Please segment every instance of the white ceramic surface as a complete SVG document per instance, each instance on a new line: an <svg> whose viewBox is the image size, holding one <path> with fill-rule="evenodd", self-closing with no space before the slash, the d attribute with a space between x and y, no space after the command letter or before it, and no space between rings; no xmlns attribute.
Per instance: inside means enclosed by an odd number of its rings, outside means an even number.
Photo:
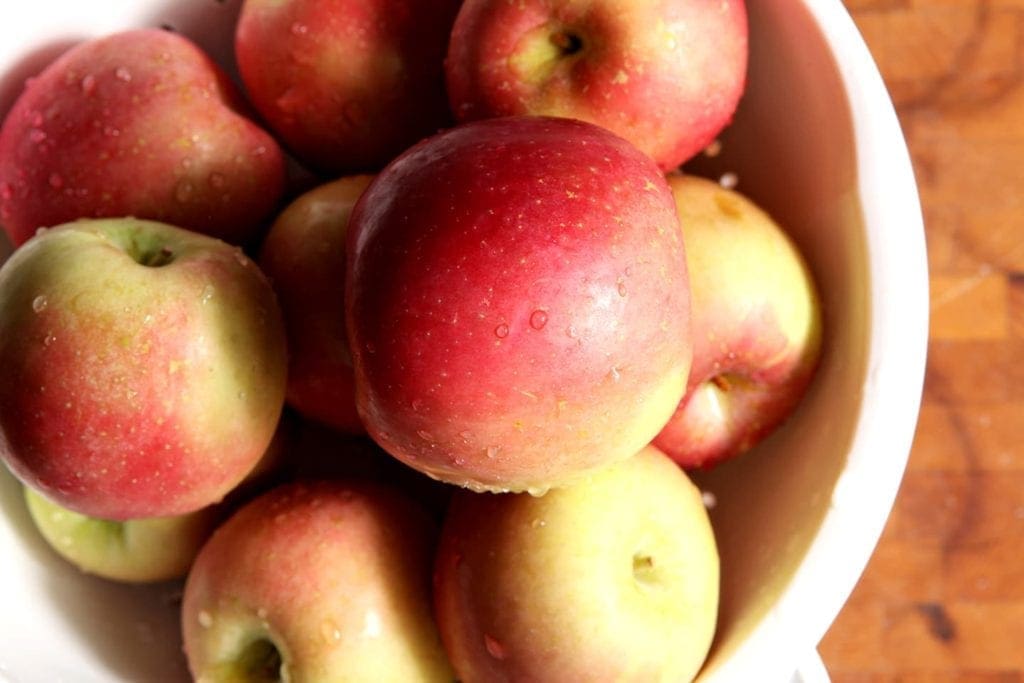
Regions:
<svg viewBox="0 0 1024 683"><path fill-rule="evenodd" d="M922 387L927 336L927 271L920 208L906 147L884 86L867 50L840 0L748 0L752 28L750 85L735 122L724 137L722 155L694 163L690 170L706 174L737 173L739 188L763 205L790 231L807 256L822 291L826 322L826 352L819 375L794 419L754 452L698 478L718 501L712 512L724 564L720 630L700 683L786 682L827 630L861 574L889 513L909 452ZM20 683L141 681L177 683L188 679L178 637L177 611L180 584L128 588L85 576L58 560L35 534L21 500L18 484L4 471L0 474L0 680ZM129 27L168 25L193 37L230 68L230 38L238 0L37 0L0 5L0 115L6 111L26 78L75 40Z"/></svg>

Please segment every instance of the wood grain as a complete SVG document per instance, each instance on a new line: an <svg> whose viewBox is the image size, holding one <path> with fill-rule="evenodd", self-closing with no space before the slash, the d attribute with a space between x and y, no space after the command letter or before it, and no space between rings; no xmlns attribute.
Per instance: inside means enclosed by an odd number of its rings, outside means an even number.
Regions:
<svg viewBox="0 0 1024 683"><path fill-rule="evenodd" d="M922 411L905 478L883 537L855 591L819 647L834 683L1024 683L1024 295L1024 0L845 0L891 91L910 148L921 194L929 252L931 296L930 341Z"/></svg>

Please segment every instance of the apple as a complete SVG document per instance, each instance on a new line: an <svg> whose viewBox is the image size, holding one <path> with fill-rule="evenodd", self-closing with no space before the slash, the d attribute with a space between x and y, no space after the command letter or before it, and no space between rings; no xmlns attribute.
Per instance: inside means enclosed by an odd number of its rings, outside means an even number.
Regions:
<svg viewBox="0 0 1024 683"><path fill-rule="evenodd" d="M355 405L354 379L345 326L344 302L345 245L348 223L352 208L372 177L362 175L346 177L319 185L296 198L277 216L262 246L258 263L271 280L279 298L286 325L290 353L287 392L287 402L302 415L348 433L364 433Z"/></svg>
<svg viewBox="0 0 1024 683"><path fill-rule="evenodd" d="M432 616L430 580L436 529L426 512L390 488L367 484L319 481L283 485L252 501L222 525L202 549L187 578L182 607L182 630L189 667L196 680L225 681L449 681L454 680Z"/></svg>
<svg viewBox="0 0 1024 683"><path fill-rule="evenodd" d="M28 83L0 127L0 220L15 246L24 242L39 229L82 218L132 216L161 221L198 231L238 244L249 243L262 228L262 221L275 209L284 189L284 156L273 138L245 116L240 95L224 73L197 46L181 35L156 29L138 29L81 42L67 51Z"/></svg>
<svg viewBox="0 0 1024 683"><path fill-rule="evenodd" d="M0 270L0 457L18 478L61 506L88 516L114 520L181 515L217 502L253 469L270 444L285 400L286 342L278 304L265 275L238 248L208 236L155 222L124 218L81 220L46 230L21 246Z"/></svg>
<svg viewBox="0 0 1024 683"><path fill-rule="evenodd" d="M550 117L505 117L464 124L419 143L383 170L363 193L350 218L346 291L347 325L355 373L357 407L369 434L393 456L434 478L479 490L540 492L567 483L604 464L631 456L655 436L682 398L690 362L689 300L684 249L674 203L662 173L647 156L611 132L589 123Z"/></svg>
<svg viewBox="0 0 1024 683"><path fill-rule="evenodd" d="M447 88L453 112L460 121L521 114L541 114L576 118L600 124L631 141L666 170L674 168L707 146L729 124L745 88L748 54L747 14L744 0L585 0L557 3L546 0L465 0L452 30L446 65Z"/></svg>
<svg viewBox="0 0 1024 683"><path fill-rule="evenodd" d="M698 671L709 650L715 628L719 595L719 560L714 535L700 492L669 458L650 445L628 460L607 466L584 480L538 497L521 494L456 493L444 524L435 564L436 615L444 646L461 681L690 681Z"/></svg>
<svg viewBox="0 0 1024 683"><path fill-rule="evenodd" d="M250 99L285 145L300 161L325 175L376 171L411 144L447 125L452 121L444 88L443 61L459 0L414 1L405 0L245 0L236 29L235 52L241 77Z"/></svg>
<svg viewBox="0 0 1024 683"><path fill-rule="evenodd" d="M25 501L31 517L40 534L61 557L85 572L116 581L138 583L184 578L192 562L218 521L218 510L211 506L185 515L117 521L88 517L62 507L51 501L29 487L23 487Z"/></svg>
<svg viewBox="0 0 1024 683"><path fill-rule="evenodd" d="M798 248L780 226L748 197L702 177L673 173L668 179L677 204L687 249L693 316L693 362L686 395L654 443L686 468L707 468L748 450L774 430L795 410L814 375L821 353L823 323L820 302L814 280Z"/></svg>

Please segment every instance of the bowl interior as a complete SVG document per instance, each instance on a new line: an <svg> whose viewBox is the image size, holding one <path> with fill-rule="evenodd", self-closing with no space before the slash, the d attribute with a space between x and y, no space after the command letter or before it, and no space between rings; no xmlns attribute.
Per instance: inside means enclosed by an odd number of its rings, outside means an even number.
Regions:
<svg viewBox="0 0 1024 683"><path fill-rule="evenodd" d="M919 208L905 147L883 86L839 0L748 0L751 23L750 84L734 123L723 137L721 155L697 160L688 169L711 177L735 172L741 190L762 205L789 230L811 265L822 295L826 326L825 352L819 374L795 417L755 451L696 478L718 501L711 511L722 556L723 582L719 631L701 682L784 679L823 634L853 586L881 530L903 470L919 400L926 331L926 282ZM19 484L0 470L0 604L23 619L0 621L0 678L90 681L132 680L187 681L176 620L181 584L128 588L85 576L59 560L37 536L23 506ZM18 21L0 23L0 116L7 111L26 78L79 39L134 26L169 26L194 38L231 71L230 38L240 0L110 0L104 3L42 1L19 10ZM897 271L910 278L897 294L886 290ZM889 147L865 153L865 136ZM881 453L876 449L886 428L890 434ZM899 264L886 255L898 249L904 253ZM0 236L0 262L10 251Z"/></svg>

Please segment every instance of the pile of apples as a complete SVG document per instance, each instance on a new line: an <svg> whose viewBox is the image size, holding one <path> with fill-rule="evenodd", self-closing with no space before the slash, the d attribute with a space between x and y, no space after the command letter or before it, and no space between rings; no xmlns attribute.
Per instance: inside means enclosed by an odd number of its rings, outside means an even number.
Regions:
<svg viewBox="0 0 1024 683"><path fill-rule="evenodd" d="M719 597L719 559L704 499L686 473L745 453L794 411L815 371L822 337L818 297L806 264L781 227L735 188L679 170L698 154L714 154L746 86L747 18L743 0L580 1L245 0L234 35L239 85L187 38L170 30L134 29L77 44L31 79L0 126L0 223L16 249L0 270L0 457L24 486L32 519L57 552L89 573L133 583L186 577L181 611L184 652L194 678L204 681L690 681L697 675L713 641Z"/></svg>

